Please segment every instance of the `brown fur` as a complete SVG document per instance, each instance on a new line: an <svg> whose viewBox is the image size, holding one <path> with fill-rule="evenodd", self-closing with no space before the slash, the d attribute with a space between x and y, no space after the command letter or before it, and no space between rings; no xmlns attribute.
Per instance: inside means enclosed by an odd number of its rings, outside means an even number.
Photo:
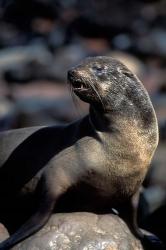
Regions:
<svg viewBox="0 0 166 250"><path fill-rule="evenodd" d="M108 198L111 206L118 206L128 203L130 207L132 197L135 195L144 179L158 142L158 129L157 122L154 110L148 95L140 81L122 64L116 60L108 57L95 57L93 58L88 58L75 68L69 71L68 78L73 90L78 97L90 104L90 111L89 115L67 126L53 127L30 128L8 132L1 135L0 145L3 149L0 156L1 167L0 172L0 180L1 190L8 190L7 194L17 193L35 180L36 180L35 189L37 189L41 195L38 209L34 215L14 234L8 239L0 244L0 250L8 249L17 243L40 229L47 221L53 211L58 199L71 188L79 186L82 182L85 188L83 191L88 198L90 192L85 190L91 190L102 197ZM132 219L132 213L127 214L131 216L128 221L136 235L142 237L142 236ZM7 186L12 184L12 190ZM18 174L20 177L18 181Z"/></svg>

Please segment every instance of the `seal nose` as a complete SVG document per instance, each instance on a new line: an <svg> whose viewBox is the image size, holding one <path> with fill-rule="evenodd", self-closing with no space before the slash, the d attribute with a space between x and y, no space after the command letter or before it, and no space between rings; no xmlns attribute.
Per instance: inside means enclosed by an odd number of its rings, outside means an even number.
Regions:
<svg viewBox="0 0 166 250"><path fill-rule="evenodd" d="M73 69L72 69L68 71L68 79L71 80L75 77L76 73L77 72Z"/></svg>

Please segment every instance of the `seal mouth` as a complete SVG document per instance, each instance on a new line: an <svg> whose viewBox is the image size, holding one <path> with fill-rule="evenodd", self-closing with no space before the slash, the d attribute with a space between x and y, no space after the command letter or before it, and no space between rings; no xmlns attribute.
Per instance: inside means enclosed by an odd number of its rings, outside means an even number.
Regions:
<svg viewBox="0 0 166 250"><path fill-rule="evenodd" d="M78 78L79 77L75 74L69 72L68 75L68 80L69 82L72 86L74 91L84 91L89 89L89 87L84 83L82 79Z"/></svg>
<svg viewBox="0 0 166 250"><path fill-rule="evenodd" d="M89 89L87 85L86 87L86 85L82 80L82 79L69 78L69 82L70 82L72 86L74 91L81 91L88 90Z"/></svg>
<svg viewBox="0 0 166 250"><path fill-rule="evenodd" d="M71 82L74 90L80 90L78 91L88 90L88 88L85 84L81 79L75 79L75 80Z"/></svg>

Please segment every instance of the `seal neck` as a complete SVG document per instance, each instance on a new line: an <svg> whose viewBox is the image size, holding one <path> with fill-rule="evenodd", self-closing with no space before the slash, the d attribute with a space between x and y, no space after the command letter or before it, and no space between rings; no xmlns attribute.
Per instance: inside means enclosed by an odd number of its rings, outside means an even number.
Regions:
<svg viewBox="0 0 166 250"><path fill-rule="evenodd" d="M90 120L93 126L96 131L105 132L113 132L119 130L119 128L123 126L123 120L126 125L127 120L130 124L136 124L143 129L149 129L153 127L157 127L157 121L154 109L153 108L152 104L148 96L145 92L143 97L138 95L138 92L136 96L135 93L129 97L125 99L122 103L116 106L116 109L111 107L113 106L114 108L114 103L110 101L110 103L105 110L100 107L92 105L90 105Z"/></svg>
<svg viewBox="0 0 166 250"><path fill-rule="evenodd" d="M94 130L98 131L99 132L110 132L114 129L113 128L112 124L113 122L111 118L109 114L108 116L108 113L106 113L102 110L101 110L94 108L91 104L90 106L90 110L89 114L90 122Z"/></svg>

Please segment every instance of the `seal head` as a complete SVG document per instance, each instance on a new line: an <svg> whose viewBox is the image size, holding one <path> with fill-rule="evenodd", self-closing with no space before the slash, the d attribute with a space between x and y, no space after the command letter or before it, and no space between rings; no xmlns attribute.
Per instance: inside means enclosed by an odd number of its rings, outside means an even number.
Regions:
<svg viewBox="0 0 166 250"><path fill-rule="evenodd" d="M101 102L101 98L104 103L106 103L108 99L108 93L110 92L111 96L123 92L124 96L124 90L129 85L125 83L130 80L130 86L132 81L136 81L134 75L121 63L115 59L108 57L92 57L86 59L80 64L74 68L68 71L68 81L72 84L74 92L84 101L91 103L97 102Z"/></svg>
<svg viewBox="0 0 166 250"><path fill-rule="evenodd" d="M68 80L72 87L75 94L82 100L89 103L93 107L97 110L107 113L109 112L123 116L124 114L131 118L143 121L144 125L149 125L154 122L156 123L156 119L154 110L147 92L143 85L135 75L124 65L119 61L113 58L109 57L101 56L96 57L90 57L85 59L82 63L68 71Z"/></svg>

